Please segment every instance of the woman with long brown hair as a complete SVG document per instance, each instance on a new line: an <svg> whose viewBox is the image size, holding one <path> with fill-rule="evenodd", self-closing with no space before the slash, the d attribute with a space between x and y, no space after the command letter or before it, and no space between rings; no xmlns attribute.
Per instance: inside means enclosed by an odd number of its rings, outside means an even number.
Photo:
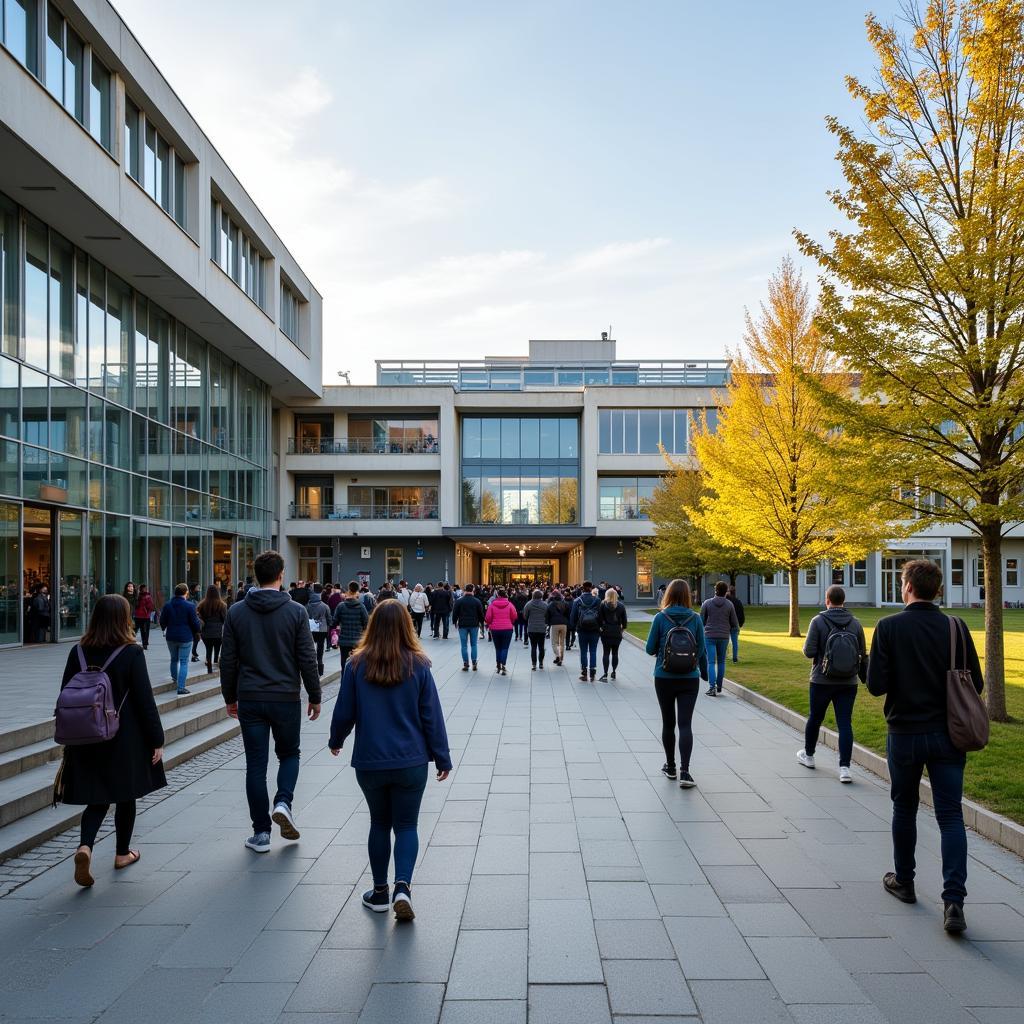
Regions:
<svg viewBox="0 0 1024 1024"><path fill-rule="evenodd" d="M346 663L332 719L329 746L336 757L352 729L356 729L351 763L371 813L368 849L374 887L363 894L362 904L372 911L386 912L390 904L398 921L412 921L411 878L419 848L417 822L430 760L435 764L438 782L447 779L452 766L443 714L428 659L422 649L405 606L396 601L382 601L373 611L361 640ZM393 894L389 894L388 879L392 832L394 832L395 885Z"/></svg>
<svg viewBox="0 0 1024 1024"><path fill-rule="evenodd" d="M202 625L200 633L206 650L206 671L212 673L214 665L218 664L223 635L224 626L228 607L216 585L210 585L203 600L199 603L196 610Z"/></svg>
<svg viewBox="0 0 1024 1024"><path fill-rule="evenodd" d="M104 666L112 687L112 702L119 711L119 728L112 738L105 741L66 747L57 797L67 804L87 804L82 817L80 843L74 858L76 883L87 888L95 883L91 871L92 852L96 837L111 803L115 804L116 851L113 868L121 870L139 861L140 853L130 848L136 813L136 800L166 785L163 763L164 733L150 682L145 656L135 640L129 603L122 595L105 595L96 602L87 631L69 653L61 690L84 666Z"/></svg>

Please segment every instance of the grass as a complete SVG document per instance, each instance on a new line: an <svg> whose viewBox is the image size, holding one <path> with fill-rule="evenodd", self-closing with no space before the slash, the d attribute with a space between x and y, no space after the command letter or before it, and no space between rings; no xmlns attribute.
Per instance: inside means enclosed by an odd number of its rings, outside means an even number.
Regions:
<svg viewBox="0 0 1024 1024"><path fill-rule="evenodd" d="M982 751L969 754L964 795L1016 821L1024 823L1024 610L1004 611L1007 700L1010 723L992 723L990 744ZM807 714L809 704L808 678L809 662L802 656L802 638L788 638L788 609L784 607L748 607L740 641L740 663L728 665L728 677L796 711ZM860 686L853 717L856 742L885 755L886 727L882 711L883 699L873 697ZM984 653L982 609L956 609L956 614L965 620L974 637L980 655ZM869 645L878 618L893 613L891 609L858 608L852 609L865 628ZM645 641L650 623L642 620L630 623L629 631ZM801 609L801 628L805 630L816 609ZM831 708L825 724L836 728Z"/></svg>

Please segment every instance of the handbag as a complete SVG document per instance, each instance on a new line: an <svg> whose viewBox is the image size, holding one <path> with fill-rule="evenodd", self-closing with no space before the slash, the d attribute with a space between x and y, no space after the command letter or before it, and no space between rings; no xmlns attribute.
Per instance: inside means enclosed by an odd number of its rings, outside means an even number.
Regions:
<svg viewBox="0 0 1024 1024"><path fill-rule="evenodd" d="M961 620L951 616L949 620L950 630L950 665L946 679L947 709L947 724L951 742L956 749L962 752L976 751L984 748L989 740L990 727L988 713L984 703L974 684L971 671L966 665L966 630ZM956 668L956 644L958 632L964 652L964 668Z"/></svg>

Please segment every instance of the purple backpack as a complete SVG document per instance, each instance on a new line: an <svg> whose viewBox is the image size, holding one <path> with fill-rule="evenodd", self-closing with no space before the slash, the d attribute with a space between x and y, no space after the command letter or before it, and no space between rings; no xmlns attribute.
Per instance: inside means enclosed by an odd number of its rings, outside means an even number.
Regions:
<svg viewBox="0 0 1024 1024"><path fill-rule="evenodd" d="M120 712L128 693L116 709L113 702L113 687L106 670L127 645L118 646L100 668L87 665L82 648L79 644L76 648L81 669L71 677L59 694L55 711L55 742L64 746L91 745L112 739L118 733Z"/></svg>

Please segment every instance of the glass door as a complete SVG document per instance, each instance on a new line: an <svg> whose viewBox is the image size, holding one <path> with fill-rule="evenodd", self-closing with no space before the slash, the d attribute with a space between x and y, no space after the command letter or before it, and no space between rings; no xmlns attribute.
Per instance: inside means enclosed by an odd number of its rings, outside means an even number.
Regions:
<svg viewBox="0 0 1024 1024"><path fill-rule="evenodd" d="M21 635L19 629L21 595L20 564L20 505L3 501L0 505L0 646L18 643Z"/></svg>
<svg viewBox="0 0 1024 1024"><path fill-rule="evenodd" d="M58 616L58 639L66 639L80 636L85 631L85 575L84 571L85 547L83 536L84 528L84 516L82 512L61 510L58 514L59 520L59 574L57 584L57 592L59 597Z"/></svg>
<svg viewBox="0 0 1024 1024"><path fill-rule="evenodd" d="M49 509L26 506L23 511L24 521L22 534L23 552L22 577L23 623L25 632L24 639L26 643L45 643L51 639L54 622L52 589L53 585L53 541L52 514Z"/></svg>
<svg viewBox="0 0 1024 1024"><path fill-rule="evenodd" d="M213 538L213 570L214 582L220 581L222 587L226 587L229 593L233 593L234 584L238 582L233 572L232 539L229 535L215 534Z"/></svg>

